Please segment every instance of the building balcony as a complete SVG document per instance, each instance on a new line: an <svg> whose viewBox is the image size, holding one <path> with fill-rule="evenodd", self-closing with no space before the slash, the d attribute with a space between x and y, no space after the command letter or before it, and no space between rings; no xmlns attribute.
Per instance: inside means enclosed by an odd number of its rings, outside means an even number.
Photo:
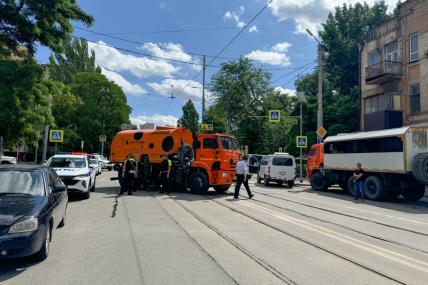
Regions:
<svg viewBox="0 0 428 285"><path fill-rule="evenodd" d="M367 114L364 115L364 131L371 131L387 129L398 128L403 126L403 115L402 111L389 111L383 110L385 111L380 111Z"/></svg>
<svg viewBox="0 0 428 285"><path fill-rule="evenodd" d="M382 61L382 62L366 67L366 84L381 84L387 82L391 80L400 79L403 73L402 62L386 61Z"/></svg>

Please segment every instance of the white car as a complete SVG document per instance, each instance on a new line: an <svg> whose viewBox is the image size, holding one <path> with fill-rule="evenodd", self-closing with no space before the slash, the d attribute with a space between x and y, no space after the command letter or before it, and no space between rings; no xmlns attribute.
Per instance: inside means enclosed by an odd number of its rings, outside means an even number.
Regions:
<svg viewBox="0 0 428 285"><path fill-rule="evenodd" d="M17 162L16 158L15 157L7 156L1 156L0 161L1 164L16 164Z"/></svg>
<svg viewBox="0 0 428 285"><path fill-rule="evenodd" d="M100 164L102 169L106 169L110 171L113 169L113 165L108 159L103 156L99 154L92 154L90 155L91 159L97 159L99 164Z"/></svg>
<svg viewBox="0 0 428 285"><path fill-rule="evenodd" d="M294 157L286 153L275 153L272 155L267 155L262 158L257 178L257 182L259 183L263 180L265 186L268 186L271 181L273 181L281 185L286 182L291 189L294 185L294 182L296 174L295 169L296 166Z"/></svg>
<svg viewBox="0 0 428 285"><path fill-rule="evenodd" d="M95 171L96 175L100 175L102 172L102 167L98 160L96 159L92 159L91 157L90 162L90 167Z"/></svg>
<svg viewBox="0 0 428 285"><path fill-rule="evenodd" d="M85 155L80 155L63 154L52 156L46 163L46 165L53 168L67 187L69 193L76 192L84 195L86 199L90 197L90 192L95 191L96 183L96 171L90 167L89 158Z"/></svg>

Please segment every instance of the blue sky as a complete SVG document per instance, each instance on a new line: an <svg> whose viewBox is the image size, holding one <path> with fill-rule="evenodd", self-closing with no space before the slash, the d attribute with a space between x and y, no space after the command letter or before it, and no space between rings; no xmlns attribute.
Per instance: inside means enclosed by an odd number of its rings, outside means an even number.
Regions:
<svg viewBox="0 0 428 285"><path fill-rule="evenodd" d="M265 0L232 1L220 0L215 1L201 0L164 0L160 1L150 0L140 1L124 0L120 1L78 0L82 8L88 13L94 16L95 21L90 30L126 39L134 42L119 40L75 28L74 35L93 41L90 46L96 53L97 62L102 68L105 75L122 87L132 108L131 122L140 123L147 121L159 124L173 124L182 115L181 108L187 99L193 100L200 113L202 75L191 81L200 71L201 55L206 54L208 63L240 29L267 4ZM321 28L320 24L334 7L343 3L354 3L359 1L323 0L275 0L223 53L207 67L206 78L208 84L212 74L219 70L218 65L230 58L248 57L254 60L255 64L269 70L273 77L272 86L289 93L294 91L294 79L303 72L312 70L315 65L316 51L316 42L304 32L307 27L315 33ZM47 63L50 51L40 46L37 55L38 62ZM160 59L165 58L196 64L190 64ZM172 91L177 98L172 101L169 97ZM74 26L85 28L82 24L76 22ZM159 58L148 57L141 54L148 54ZM376 0L368 0L371 5ZM295 70L306 65L303 69Z"/></svg>

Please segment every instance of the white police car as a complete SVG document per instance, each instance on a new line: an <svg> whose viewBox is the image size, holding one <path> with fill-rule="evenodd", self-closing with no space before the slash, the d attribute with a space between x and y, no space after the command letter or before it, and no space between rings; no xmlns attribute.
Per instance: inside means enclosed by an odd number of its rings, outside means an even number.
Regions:
<svg viewBox="0 0 428 285"><path fill-rule="evenodd" d="M89 158L85 155L62 154L58 154L51 157L46 163L46 165L53 168L67 187L69 193L75 192L83 194L86 199L89 198L91 192L95 191L96 183L96 171L92 168L90 166Z"/></svg>

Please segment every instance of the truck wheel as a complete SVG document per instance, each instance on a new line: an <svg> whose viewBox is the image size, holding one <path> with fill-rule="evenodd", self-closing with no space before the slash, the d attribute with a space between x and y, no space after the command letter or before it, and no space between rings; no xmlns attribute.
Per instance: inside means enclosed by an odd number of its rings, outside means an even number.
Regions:
<svg viewBox="0 0 428 285"><path fill-rule="evenodd" d="M364 193L367 198L371 200L382 201L380 200L385 200L388 196L388 190L384 187L384 183L382 179L377 176L372 175L367 178L364 184Z"/></svg>
<svg viewBox="0 0 428 285"><path fill-rule="evenodd" d="M216 192L219 193L225 193L230 187L230 185L218 185L213 187Z"/></svg>
<svg viewBox="0 0 428 285"><path fill-rule="evenodd" d="M405 199L409 201L417 201L424 197L425 193L425 185L416 185L418 186L411 187L404 189L403 190L402 194Z"/></svg>
<svg viewBox="0 0 428 285"><path fill-rule="evenodd" d="M289 188L293 188L293 187L295 183L295 181L293 180L289 180L287 183Z"/></svg>
<svg viewBox="0 0 428 285"><path fill-rule="evenodd" d="M312 174L310 183L313 190L318 191L324 191L328 189L328 184L326 180L322 174L318 172L316 172Z"/></svg>
<svg viewBox="0 0 428 285"><path fill-rule="evenodd" d="M419 153L421 154L417 154L414 158L413 167L413 174L418 181L425 184L428 184L428 153Z"/></svg>
<svg viewBox="0 0 428 285"><path fill-rule="evenodd" d="M355 192L355 187L354 183L353 176L350 176L347 181L347 190L349 193L350 194L355 197L356 191Z"/></svg>
<svg viewBox="0 0 428 285"><path fill-rule="evenodd" d="M268 177L267 177L265 174L263 179L264 181L264 186L269 186L269 182L270 182Z"/></svg>
<svg viewBox="0 0 428 285"><path fill-rule="evenodd" d="M189 180L189 187L192 193L197 194L203 195L207 194L209 186L208 185L208 180L206 176L206 175L201 172L194 172L190 175Z"/></svg>

